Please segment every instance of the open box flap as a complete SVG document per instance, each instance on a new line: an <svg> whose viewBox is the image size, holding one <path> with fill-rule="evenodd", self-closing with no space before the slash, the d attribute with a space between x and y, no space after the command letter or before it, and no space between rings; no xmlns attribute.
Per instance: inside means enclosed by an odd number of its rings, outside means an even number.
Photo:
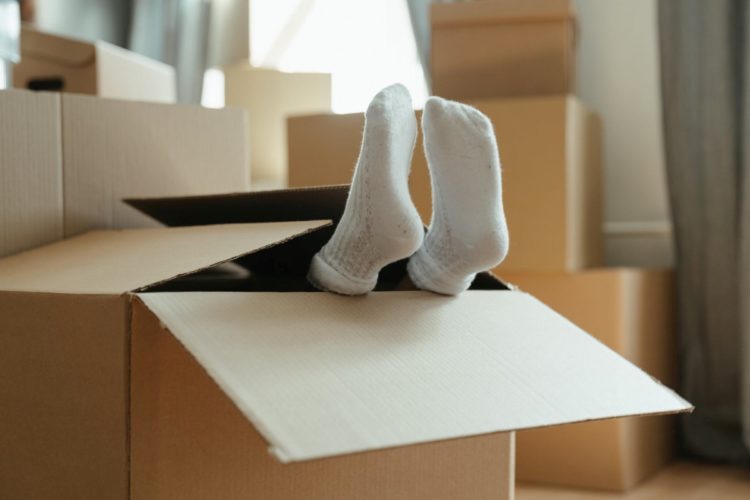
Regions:
<svg viewBox="0 0 750 500"><path fill-rule="evenodd" d="M273 453L282 461L297 461L422 442L620 416L689 411L692 405L528 294L514 291L467 291L454 299L425 292L383 292L353 299L326 293L145 293L138 296L171 331L269 442Z"/></svg>
<svg viewBox="0 0 750 500"><path fill-rule="evenodd" d="M177 197L126 199L125 203L158 221L168 226L189 226L234 223L328 220L337 221L343 213L349 189L348 185L327 186L209 195Z"/></svg>
<svg viewBox="0 0 750 500"><path fill-rule="evenodd" d="M0 290L19 291L96 294L121 293L135 290L241 256L330 224L330 221L300 221L294 222L254 224L231 224L194 227L96 231L0 260Z"/></svg>

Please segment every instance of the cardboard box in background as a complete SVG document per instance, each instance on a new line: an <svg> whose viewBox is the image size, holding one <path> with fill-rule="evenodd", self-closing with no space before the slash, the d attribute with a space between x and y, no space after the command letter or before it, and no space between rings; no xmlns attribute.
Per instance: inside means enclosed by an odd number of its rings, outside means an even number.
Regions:
<svg viewBox="0 0 750 500"><path fill-rule="evenodd" d="M236 108L210 109L192 105L175 105L103 99L62 93L63 119L63 147L66 238L92 229L155 226L155 222L121 202L122 198L135 197L191 195L246 191L250 188L246 137L247 125L244 111Z"/></svg>
<svg viewBox="0 0 750 500"><path fill-rule="evenodd" d="M677 338L675 324L675 295L673 273L669 271L612 268L572 273L501 273L503 279L532 294L669 387L677 387ZM623 491L630 489L655 473L670 461L675 453L676 420L669 416L655 416L604 421L519 432L517 440L517 477L519 481L553 485Z"/></svg>
<svg viewBox="0 0 750 500"><path fill-rule="evenodd" d="M529 96L572 93L574 89L575 63L575 19L571 0L499 0L474 2L438 3L431 5L431 80L433 94L456 100L501 97Z"/></svg>
<svg viewBox="0 0 750 500"><path fill-rule="evenodd" d="M63 236L63 200L60 102L57 96L46 94L35 94L19 91L0 91L0 257L58 240Z"/></svg>
<svg viewBox="0 0 750 500"><path fill-rule="evenodd" d="M173 103L176 98L175 76L174 69L168 65L102 41L89 42L41 31L30 25L23 25L21 33L21 61L13 68L13 86L20 89L59 91L93 95L110 98Z"/></svg>
<svg viewBox="0 0 750 500"><path fill-rule="evenodd" d="M292 114L327 112L331 110L331 75L319 73L286 73L271 69L251 67L246 61L225 68L225 101L227 106L237 106L246 109L249 117L248 142L250 146L250 160L253 186L282 187L286 185L287 159L286 117Z"/></svg>
<svg viewBox="0 0 750 500"><path fill-rule="evenodd" d="M587 110L579 100L571 96L469 101L492 120L498 140L502 166L504 204L510 232L510 249L508 257L497 270L502 271L533 270L561 271L595 267L603 263L601 150L601 125L599 119ZM336 115L328 114L292 117L288 118L289 182L290 187L346 183L350 182L361 144L364 121L363 114ZM410 184L412 199L426 223L431 215L431 187L420 134L413 158Z"/></svg>
<svg viewBox="0 0 750 500"><path fill-rule="evenodd" d="M187 105L174 105L114 100L79 95L8 90L0 93L0 257L95 228L114 228L154 226L155 221L120 202L125 197L205 194L249 190L249 174L247 170L246 122L244 111L237 109L216 110Z"/></svg>
<svg viewBox="0 0 750 500"><path fill-rule="evenodd" d="M527 294L509 289L484 273L481 286L452 299L425 292L376 292L361 300L308 290L304 276L309 260L333 229L327 221L305 221L306 211L288 221L93 232L0 261L0 391L6 403L0 429L0 498L144 499L162 498L364 499L409 498L497 500L513 498L513 429L625 415L690 410L689 404ZM199 271L229 260L245 268L245 278L207 287ZM326 190L264 193L272 202L305 206L326 197ZM249 199L248 217L260 221L266 212L247 194L213 198L216 208ZM283 269L300 287L277 292ZM189 198L173 200L173 209L192 204ZM273 276L277 281L255 282L257 274Z"/></svg>

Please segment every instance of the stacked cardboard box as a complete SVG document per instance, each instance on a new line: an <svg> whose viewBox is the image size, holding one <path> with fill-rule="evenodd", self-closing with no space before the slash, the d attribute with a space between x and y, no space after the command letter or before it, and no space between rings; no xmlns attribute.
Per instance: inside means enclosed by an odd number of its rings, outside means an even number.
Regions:
<svg viewBox="0 0 750 500"><path fill-rule="evenodd" d="M551 95L564 95L573 92L575 69L575 20L571 0L505 0L485 1L461 3L438 3L431 7L431 78L434 93L450 99L487 98L502 96Z"/></svg>
<svg viewBox="0 0 750 500"><path fill-rule="evenodd" d="M601 160L597 150L596 174L578 177L552 163L524 171L528 184L513 182L514 157L508 157L506 136L498 130L507 181L505 187L512 247L520 242L524 255L547 254L547 266L534 259L510 260L496 270L503 278L538 296L614 349L670 385L676 384L675 345L673 317L672 283L668 272L643 270L589 269L601 265ZM522 96L572 93L574 86L575 62L575 18L570 0L544 0L536 2L505 0L432 6L432 82L436 93L459 99L494 96ZM670 418L651 418L587 424L519 433L517 479L524 481L627 491L671 460L675 431ZM588 251L598 259L571 261L556 245L545 245L539 233L556 232L566 224L544 217L544 211L560 207L560 196L569 211L573 205L597 221L585 227L597 236L578 231L567 232L569 246L590 249L593 240L597 248ZM525 200L525 215L521 222L516 217L516 197ZM601 137L597 137L593 149L599 149ZM570 446L574 443L589 442L584 446ZM527 157L537 156L528 148ZM549 141L538 142L548 147Z"/></svg>
<svg viewBox="0 0 750 500"><path fill-rule="evenodd" d="M133 102L64 93L60 94L9 90L0 92L0 248L0 257L94 229L154 226L156 222L120 202L125 197L188 194L205 194L249 189L245 135L246 124L243 112L235 109L213 110L196 106Z"/></svg>
<svg viewBox="0 0 750 500"><path fill-rule="evenodd" d="M571 2L566 0L496 0L432 5L431 75L434 94L473 104L492 119L500 148L503 172L504 203L511 236L510 255L494 272L522 289L538 293L547 303L625 356L671 385L675 382L672 285L667 271L603 269L601 131L600 120L573 95L575 20ZM518 479L540 483L619 490L627 490L663 466L671 458L673 426L668 418L652 418L571 426L518 433ZM301 116L288 119L289 183L293 186L349 182L361 142L362 114ZM420 144L415 152L410 185L413 199L425 222L429 221L431 209L429 176Z"/></svg>
<svg viewBox="0 0 750 500"><path fill-rule="evenodd" d="M278 187L286 184L287 157L286 146L286 117L291 114L331 111L331 75L320 73L294 73L284 72L273 69L253 67L246 61L224 67L225 81L225 101L227 106L235 106L247 110L249 121L247 140L250 147L250 162L253 185Z"/></svg>
<svg viewBox="0 0 750 500"><path fill-rule="evenodd" d="M174 77L172 68L107 44L83 42L44 33L25 27L22 36L22 59L13 74L19 86L37 88L54 78L57 84L48 86L65 92L59 93L7 90L0 93L0 257L97 228L118 228L154 225L154 221L121 203L123 197L187 194L202 194L249 190L248 155L246 144L246 118L243 111L235 109L212 110L199 107L152 102L173 100ZM122 100L100 97L105 95L129 98Z"/></svg>

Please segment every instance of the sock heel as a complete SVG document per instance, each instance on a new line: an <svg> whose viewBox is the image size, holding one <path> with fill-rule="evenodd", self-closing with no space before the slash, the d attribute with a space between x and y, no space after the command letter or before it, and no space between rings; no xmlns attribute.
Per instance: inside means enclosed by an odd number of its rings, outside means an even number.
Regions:
<svg viewBox="0 0 750 500"><path fill-rule="evenodd" d="M475 273L468 276L458 277L450 274L438 264L438 262L430 256L423 245L409 260L407 264L407 270L411 279L418 288L446 295L456 295L468 289L474 279Z"/></svg>
<svg viewBox="0 0 750 500"><path fill-rule="evenodd" d="M316 288L322 291L328 291L345 295L358 295L365 294L373 289L377 282L377 275L369 279L356 279L345 275L337 270L324 260L318 252L313 258L311 262L307 277L308 281Z"/></svg>

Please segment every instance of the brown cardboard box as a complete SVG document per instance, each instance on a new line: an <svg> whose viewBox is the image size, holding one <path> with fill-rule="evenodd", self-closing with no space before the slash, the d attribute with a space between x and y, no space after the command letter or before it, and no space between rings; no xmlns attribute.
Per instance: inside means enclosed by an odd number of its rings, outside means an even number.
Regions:
<svg viewBox="0 0 750 500"><path fill-rule="evenodd" d="M319 73L288 73L270 69L252 67L246 61L225 68L225 101L227 105L244 108L248 112L249 124L247 140L250 147L250 162L252 178L254 184L278 187L286 184L287 157L286 117L292 114L326 112L331 110L331 75Z"/></svg>
<svg viewBox="0 0 750 500"><path fill-rule="evenodd" d="M102 97L159 102L175 102L175 76L173 67L102 41L88 42L40 31L30 25L23 25L21 33L21 60L13 69L13 86L20 89L59 91L94 95Z"/></svg>
<svg viewBox="0 0 750 500"><path fill-rule="evenodd" d="M677 365L677 349L673 275L670 271L626 269L602 269L576 273L502 273L503 278L535 296L638 366L670 387L676 387ZM570 425L518 433L517 479L523 481L555 485L625 491L652 475L672 459L675 449L675 422L671 416L632 418Z"/></svg>
<svg viewBox="0 0 750 500"><path fill-rule="evenodd" d="M0 96L0 257L60 239L63 234L63 205L60 103L56 96L16 91L1 91Z"/></svg>
<svg viewBox="0 0 750 500"><path fill-rule="evenodd" d="M303 220L309 213L289 211L290 221L93 232L0 261L0 394L4 400L0 432L0 498L150 499L261 498L265 500L425 498L512 499L513 429L625 415L690 410L689 404L527 294L510 290L487 274L474 284L483 286L451 299L420 291L381 291L360 299L309 291L303 276L310 258L333 229L328 221ZM326 190L207 197L209 218L246 200L247 218L261 222L266 212L257 199L292 207L321 205L311 213L323 213L331 203ZM190 197L159 205L178 219ZM222 272L228 259L238 271Z"/></svg>
<svg viewBox="0 0 750 500"><path fill-rule="evenodd" d="M491 118L498 140L502 165L504 204L510 232L510 253L499 269L503 271L534 270L574 270L601 265L603 253L601 184L601 130L599 118L590 113L576 97L553 97L483 100L469 102ZM288 119L289 186L308 186L350 182L360 147L364 120L362 114L295 116ZM430 181L420 136L413 158L410 184L412 197L425 222L429 222L431 211Z"/></svg>
<svg viewBox="0 0 750 500"><path fill-rule="evenodd" d="M497 0L459 3L436 3L431 6L431 77L433 94L452 99L468 99L559 94L567 94L574 91L575 25L573 9L570 0Z"/></svg>
<svg viewBox="0 0 750 500"><path fill-rule="evenodd" d="M182 194L203 194L249 190L249 175L247 171L246 124L243 111L235 109L212 110L195 106L132 102L69 94L56 94L12 90L0 92L0 238L0 257L95 228L114 228L154 226L154 221L122 203L121 198L137 196L162 196Z"/></svg>
<svg viewBox="0 0 750 500"><path fill-rule="evenodd" d="M248 190L250 186L246 137L247 124L244 111L236 108L210 109L197 106L131 102L62 93L63 119L63 145L65 209L65 236L72 236L92 229L154 226L155 222L120 202L125 197L193 195Z"/></svg>

